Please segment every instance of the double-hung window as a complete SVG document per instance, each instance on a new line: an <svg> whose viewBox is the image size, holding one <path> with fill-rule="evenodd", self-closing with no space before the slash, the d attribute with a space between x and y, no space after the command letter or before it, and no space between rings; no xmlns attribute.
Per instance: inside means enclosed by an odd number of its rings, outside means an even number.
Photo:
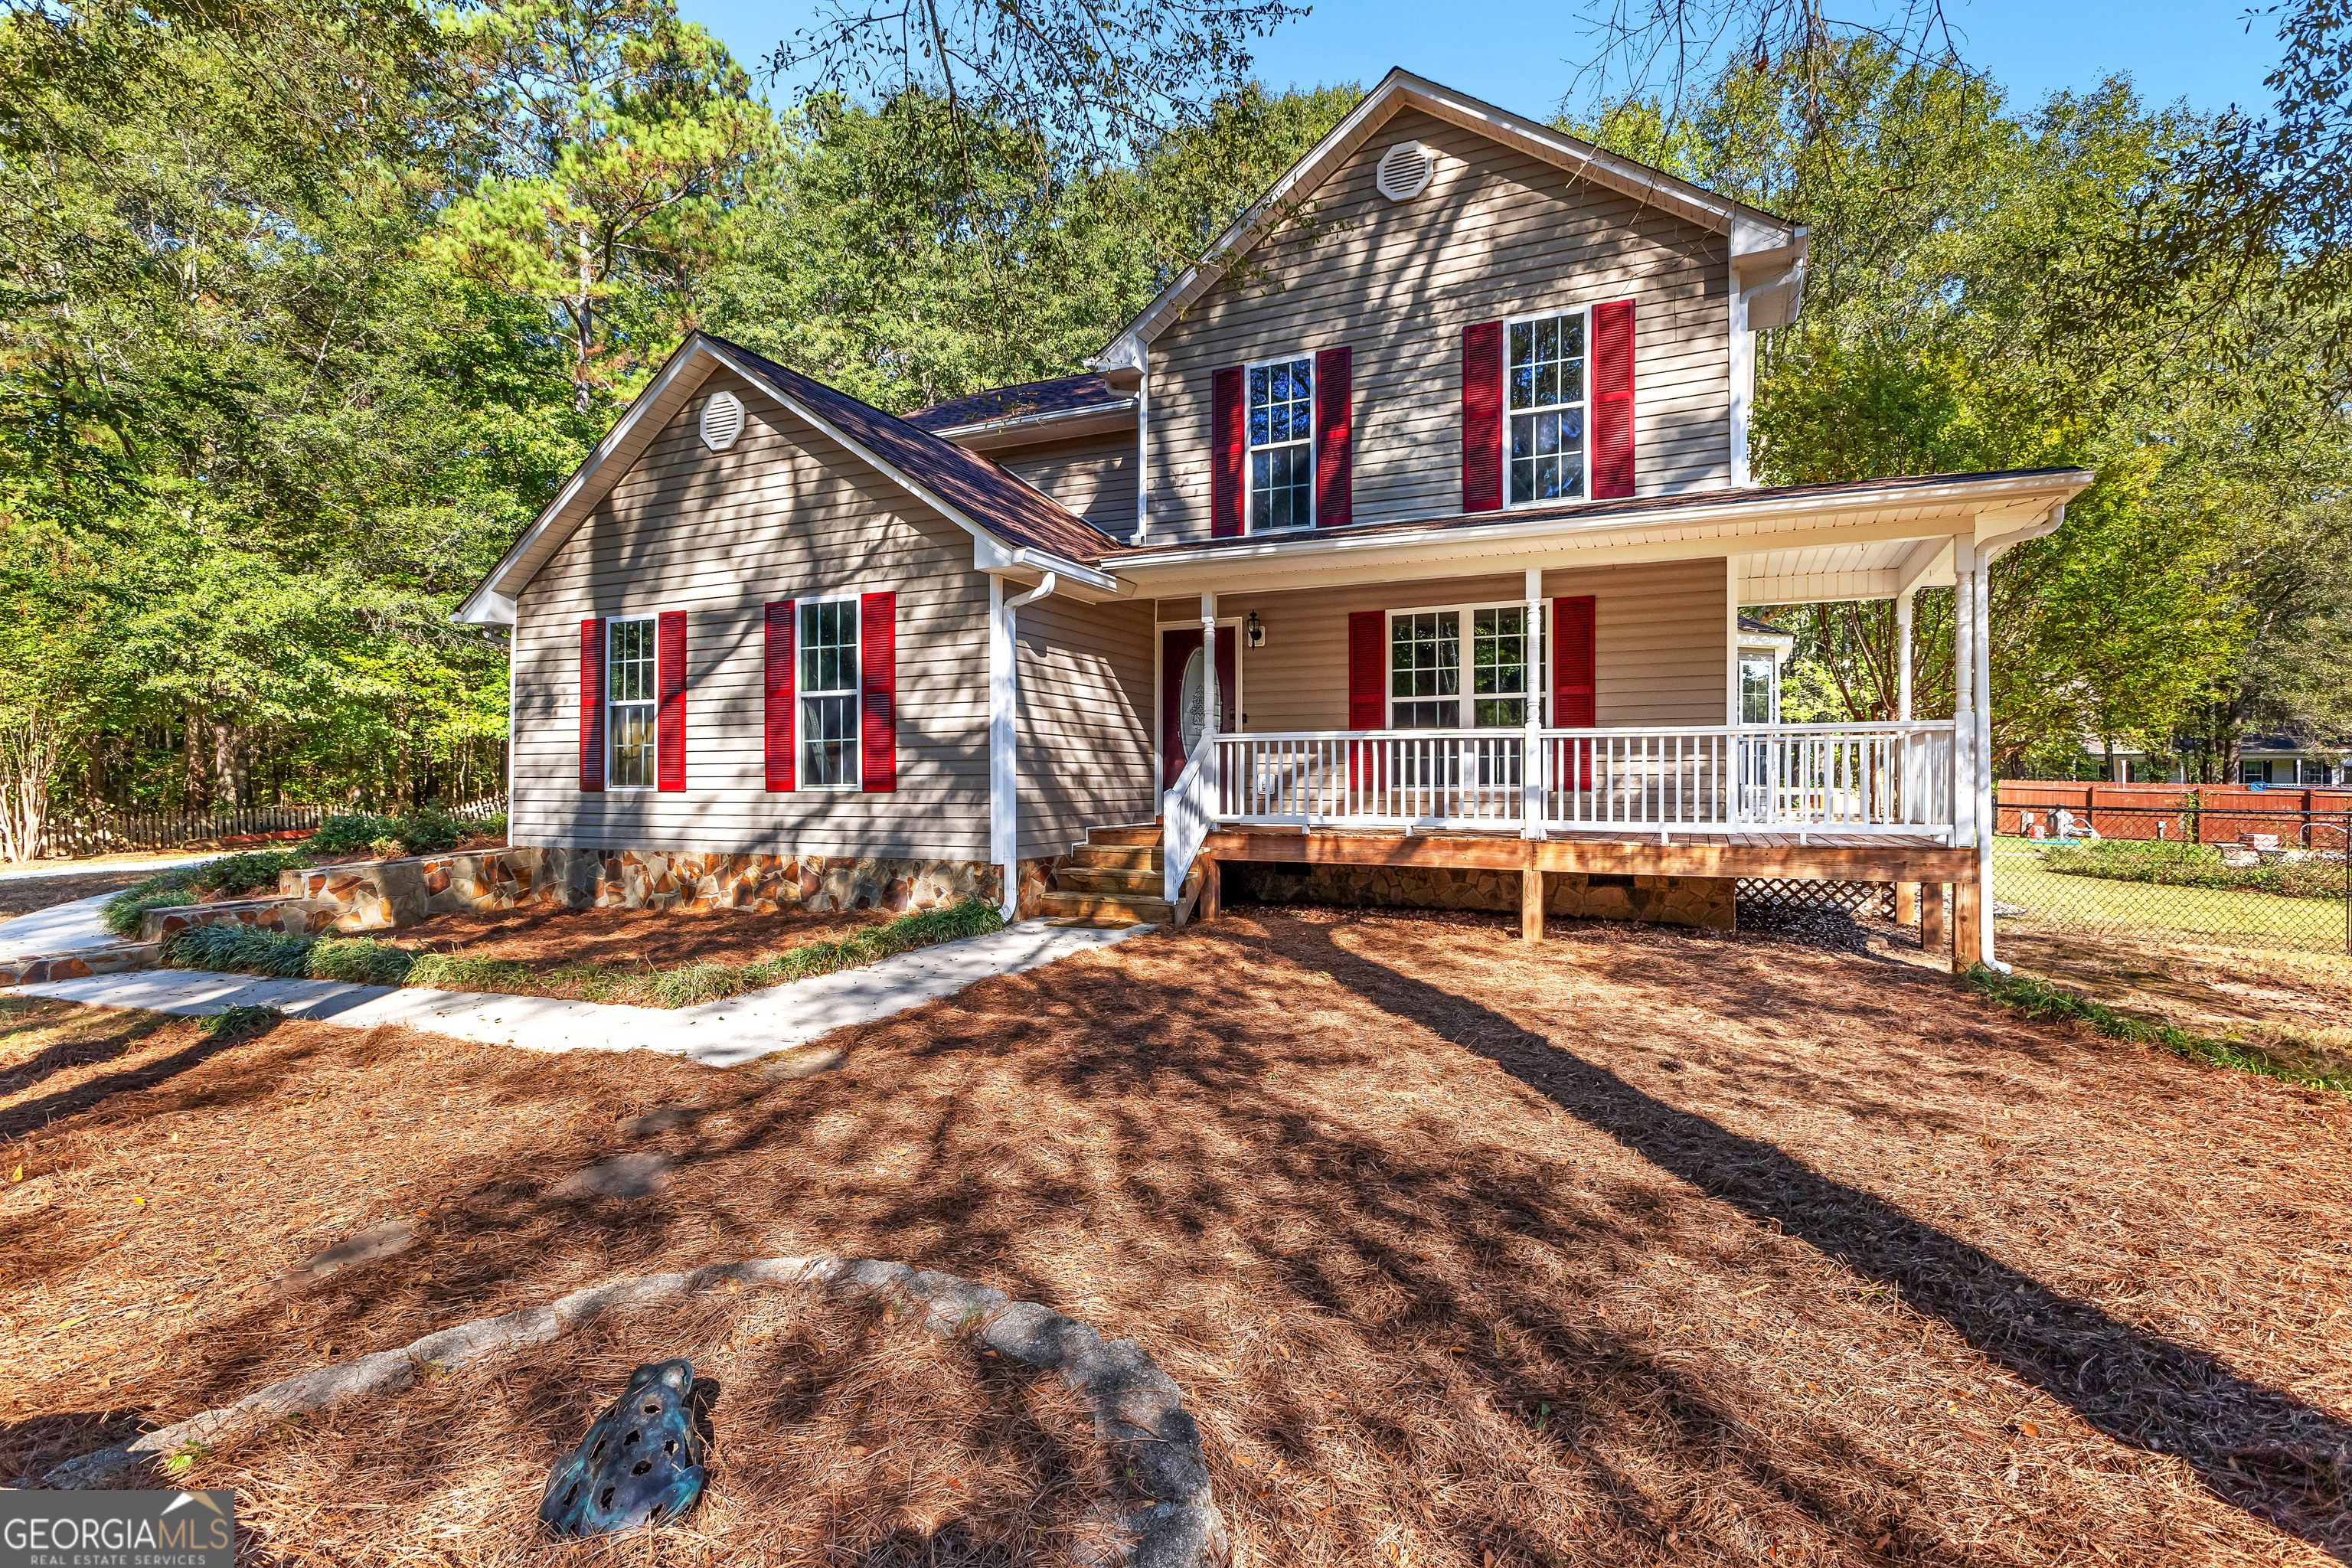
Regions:
<svg viewBox="0 0 2352 1568"><path fill-rule="evenodd" d="M1580 309L1510 322L1507 327L1506 356L1507 494L1512 506L1581 499L1587 495L1587 311Z"/></svg>
<svg viewBox="0 0 2352 1568"><path fill-rule="evenodd" d="M1248 531L1253 533L1312 526L1313 459L1312 358L1303 356L1250 365L1246 370L1246 416L1248 474Z"/></svg>
<svg viewBox="0 0 2352 1568"><path fill-rule="evenodd" d="M860 786L859 705L859 602L854 597L800 601L797 643L797 670L800 787L856 789Z"/></svg>
<svg viewBox="0 0 2352 1568"><path fill-rule="evenodd" d="M607 690L610 745L608 788L651 788L655 787L657 683L656 620L652 616L611 619L607 625Z"/></svg>
<svg viewBox="0 0 2352 1568"><path fill-rule="evenodd" d="M1540 627L1531 648L1524 604L1396 611L1390 616L1390 725L1399 729L1517 728L1525 722L1533 674L1542 658ZM1469 627L1468 679L1464 679L1463 627Z"/></svg>

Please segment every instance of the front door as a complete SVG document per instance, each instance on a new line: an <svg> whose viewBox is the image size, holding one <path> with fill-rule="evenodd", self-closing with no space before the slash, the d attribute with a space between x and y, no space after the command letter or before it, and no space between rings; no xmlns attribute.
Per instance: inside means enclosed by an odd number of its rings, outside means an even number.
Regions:
<svg viewBox="0 0 2352 1568"><path fill-rule="evenodd" d="M1163 752L1163 787L1173 786L1206 722L1203 632L1198 627L1161 631L1161 741ZM1237 684L1234 643L1236 629L1221 627L1216 648L1217 686L1220 695L1217 731L1231 731Z"/></svg>

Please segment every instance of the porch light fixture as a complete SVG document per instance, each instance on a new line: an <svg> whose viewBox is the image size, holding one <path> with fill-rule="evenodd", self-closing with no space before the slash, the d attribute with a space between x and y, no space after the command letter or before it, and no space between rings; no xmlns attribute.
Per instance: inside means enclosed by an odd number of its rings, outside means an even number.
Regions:
<svg viewBox="0 0 2352 1568"><path fill-rule="evenodd" d="M1265 640L1265 628L1257 613L1254 611L1249 614L1244 624L1245 646L1254 649L1263 647Z"/></svg>

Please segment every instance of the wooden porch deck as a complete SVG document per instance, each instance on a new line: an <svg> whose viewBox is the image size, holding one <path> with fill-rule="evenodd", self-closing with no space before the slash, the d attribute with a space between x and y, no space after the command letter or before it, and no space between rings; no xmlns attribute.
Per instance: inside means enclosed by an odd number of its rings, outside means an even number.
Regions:
<svg viewBox="0 0 2352 1568"><path fill-rule="evenodd" d="M1945 928L1943 888L1952 888L1949 931L1956 973L1977 963L1979 863L1976 849L1892 836L1779 832L1698 834L1603 832L1555 832L1544 840L1525 840L1513 832L1447 830L1414 833L1254 826L1225 826L1208 835L1196 863L1201 871L1195 902L1199 919L1215 918L1223 862L1256 861L1488 869L1520 872L1523 936L1541 941L1545 916L1541 878L1546 873L1882 882L1895 884L1899 917L1916 904L1922 921L1923 942L1938 946Z"/></svg>

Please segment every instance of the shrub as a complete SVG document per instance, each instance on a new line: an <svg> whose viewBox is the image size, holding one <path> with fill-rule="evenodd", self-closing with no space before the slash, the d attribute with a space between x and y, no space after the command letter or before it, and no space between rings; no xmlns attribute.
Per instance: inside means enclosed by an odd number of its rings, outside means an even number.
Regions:
<svg viewBox="0 0 2352 1568"><path fill-rule="evenodd" d="M266 889L275 890L280 871L302 867L306 862L298 851L270 850L239 854L213 860L193 869L195 873L190 885L198 892L216 892L232 896Z"/></svg>
<svg viewBox="0 0 2352 1568"><path fill-rule="evenodd" d="M352 813L329 816L303 846L305 852L314 855L346 855L368 849L374 841L391 837L394 826L391 817L371 813Z"/></svg>
<svg viewBox="0 0 2352 1568"><path fill-rule="evenodd" d="M119 937L137 937L142 928L144 914L149 909L179 907L196 901L193 880L202 867L184 867L163 871L114 895L100 907L100 922Z"/></svg>
<svg viewBox="0 0 2352 1568"><path fill-rule="evenodd" d="M2044 868L2058 873L2179 887L2256 891L2294 898L2338 899L2346 892L2346 868L2338 858L2271 859L2251 866L2228 866L2214 847L2182 841L2105 840L2091 844L2053 846L2042 851Z"/></svg>
<svg viewBox="0 0 2352 1568"><path fill-rule="evenodd" d="M344 855L368 851L385 858L426 855L455 847L478 826L435 805L409 807L397 816L371 813L342 814L329 817L302 847L311 855Z"/></svg>

